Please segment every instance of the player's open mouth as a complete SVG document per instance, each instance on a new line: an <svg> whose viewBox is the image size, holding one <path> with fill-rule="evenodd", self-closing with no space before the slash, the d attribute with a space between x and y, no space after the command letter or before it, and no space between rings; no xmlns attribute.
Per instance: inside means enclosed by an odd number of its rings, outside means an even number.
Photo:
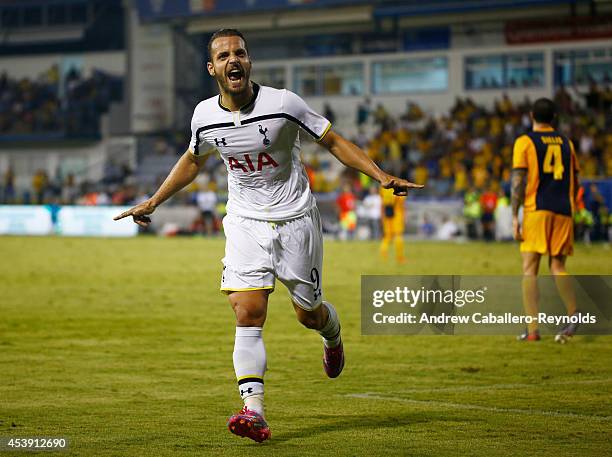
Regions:
<svg viewBox="0 0 612 457"><path fill-rule="evenodd" d="M240 82L243 76L243 73L241 69L236 68L231 70L227 73L227 75L228 79L232 82Z"/></svg>

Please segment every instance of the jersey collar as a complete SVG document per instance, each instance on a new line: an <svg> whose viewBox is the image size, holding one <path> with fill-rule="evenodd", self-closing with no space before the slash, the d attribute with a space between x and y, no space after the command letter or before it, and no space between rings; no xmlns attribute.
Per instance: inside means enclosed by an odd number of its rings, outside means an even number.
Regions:
<svg viewBox="0 0 612 457"><path fill-rule="evenodd" d="M544 127L534 128L534 132L547 132L554 131L554 128L551 126L546 126Z"/></svg>
<svg viewBox="0 0 612 457"><path fill-rule="evenodd" d="M241 111L245 111L251 108L253 104L254 104L259 92L260 87L257 83L253 82L253 95L249 102L247 103L238 110ZM218 104L220 108L224 110L224 111L231 112L231 110L222 105L221 100L221 96L219 93L218 98Z"/></svg>

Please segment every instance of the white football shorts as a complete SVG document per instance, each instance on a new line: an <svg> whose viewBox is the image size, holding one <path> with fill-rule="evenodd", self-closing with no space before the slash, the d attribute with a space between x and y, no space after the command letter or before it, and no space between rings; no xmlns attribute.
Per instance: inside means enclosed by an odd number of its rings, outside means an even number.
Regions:
<svg viewBox="0 0 612 457"><path fill-rule="evenodd" d="M319 212L316 206L300 217L282 222L270 222L246 218L234 215L226 215L222 221L226 237L225 256L222 260L224 266L221 283L221 290L227 293L239 291L274 289L276 277L287 287L294 302L303 309L309 311L318 307L322 300L322 260L323 246L321 222Z"/></svg>

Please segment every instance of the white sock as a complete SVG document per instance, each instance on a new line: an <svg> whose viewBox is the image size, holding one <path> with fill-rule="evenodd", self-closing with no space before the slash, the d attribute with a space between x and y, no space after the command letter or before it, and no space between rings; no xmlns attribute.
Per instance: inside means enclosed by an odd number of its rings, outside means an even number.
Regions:
<svg viewBox="0 0 612 457"><path fill-rule="evenodd" d="M264 410L264 394L264 393L251 395L245 398L244 399L244 403L248 409L256 412L265 417Z"/></svg>
<svg viewBox="0 0 612 457"><path fill-rule="evenodd" d="M255 411L262 415L264 414L263 399L264 390L263 379L266 368L266 354L262 336L262 327L236 327L235 345L233 355L233 363L238 383L238 387L241 397L244 401L247 408Z"/></svg>
<svg viewBox="0 0 612 457"><path fill-rule="evenodd" d="M340 333L340 325L339 321L338 316L335 309L332 304L324 301L321 305L326 306L329 316L327 322L322 329L318 331L322 337L324 345L328 348L332 348L336 347L340 344L341 340Z"/></svg>

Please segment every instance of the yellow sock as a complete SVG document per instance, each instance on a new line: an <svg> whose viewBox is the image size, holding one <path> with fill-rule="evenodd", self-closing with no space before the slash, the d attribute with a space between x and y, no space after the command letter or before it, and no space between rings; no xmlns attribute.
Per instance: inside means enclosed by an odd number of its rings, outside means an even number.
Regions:
<svg viewBox="0 0 612 457"><path fill-rule="evenodd" d="M567 314L570 316L576 313L577 308L576 301L576 297L572 280L574 279L565 272L557 274L554 278L560 296L565 305L567 310Z"/></svg>
<svg viewBox="0 0 612 457"><path fill-rule="evenodd" d="M404 242L403 237L400 235L395 237L395 242L394 240L395 247L396 259L401 262L405 260L404 251Z"/></svg>
<svg viewBox="0 0 612 457"><path fill-rule="evenodd" d="M389 246L391 239L386 234L381 241L380 252L381 256L386 259L388 256L388 252Z"/></svg>
<svg viewBox="0 0 612 457"><path fill-rule="evenodd" d="M537 276L524 276L522 283L523 301L525 314L529 316L537 317L538 310L539 294L537 283ZM532 323L528 323L527 328L529 334L534 334L538 329L538 324L534 320Z"/></svg>

